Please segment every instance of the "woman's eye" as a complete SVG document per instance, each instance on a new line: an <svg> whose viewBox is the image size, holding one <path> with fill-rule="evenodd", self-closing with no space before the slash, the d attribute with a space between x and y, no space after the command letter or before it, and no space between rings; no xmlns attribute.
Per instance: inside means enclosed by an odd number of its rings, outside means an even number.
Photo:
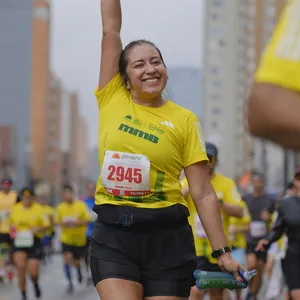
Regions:
<svg viewBox="0 0 300 300"><path fill-rule="evenodd" d="M141 64L138 64L137 66L136 64L134 68L140 68L144 65Z"/></svg>

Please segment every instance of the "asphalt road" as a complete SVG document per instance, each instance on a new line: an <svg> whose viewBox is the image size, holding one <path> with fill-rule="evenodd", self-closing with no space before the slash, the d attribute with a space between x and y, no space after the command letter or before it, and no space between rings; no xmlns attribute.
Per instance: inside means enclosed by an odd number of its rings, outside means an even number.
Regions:
<svg viewBox="0 0 300 300"><path fill-rule="evenodd" d="M51 263L41 266L41 277L40 282L43 294L42 300L51 300L55 299L60 300L100 300L93 285L85 282L81 285L75 282L74 283L76 288L74 294L68 295L65 293L67 285L64 276L63 271L63 267L62 258L60 254L56 254L53 258ZM16 300L20 299L20 295L18 289L16 281L11 284L6 284L0 283L0 300ZM259 300L265 300L264 293L267 287L268 282L269 281L265 279L260 293ZM28 280L28 300L32 300L35 299L33 292L30 280ZM59 250L60 246L59 242L55 240L55 246L56 250ZM283 295L278 297L271 299L273 300L282 300L284 299ZM230 299L235 300L235 298L232 293ZM244 289L243 294L245 295L246 291ZM210 299L207 296L205 299L206 300Z"/></svg>
<svg viewBox="0 0 300 300"><path fill-rule="evenodd" d="M41 266L41 276L40 283L43 294L42 297L43 300L51 300L55 299L60 300L98 300L99 298L93 285L91 284L87 284L86 282L81 285L75 283L76 289L72 295L68 295L65 293L66 289L66 283L63 272L61 256L56 254L53 258L53 262L46 265ZM0 284L0 300L16 300L20 299L20 294L18 290L17 283L15 282L11 284ZM34 299L33 291L32 286L30 280L28 280L28 296L29 300Z"/></svg>

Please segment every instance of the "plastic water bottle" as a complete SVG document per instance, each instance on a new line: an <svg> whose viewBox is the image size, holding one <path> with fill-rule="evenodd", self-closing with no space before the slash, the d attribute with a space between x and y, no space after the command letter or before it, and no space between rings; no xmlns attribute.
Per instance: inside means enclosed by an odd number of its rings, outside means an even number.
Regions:
<svg viewBox="0 0 300 300"><path fill-rule="evenodd" d="M198 270L194 271L194 276L196 279L196 287L201 290L210 288L225 289L243 289L247 288L248 284L252 277L256 275L256 270L246 271L239 271L242 280L241 282L235 279L233 275L229 273L223 272L209 272Z"/></svg>

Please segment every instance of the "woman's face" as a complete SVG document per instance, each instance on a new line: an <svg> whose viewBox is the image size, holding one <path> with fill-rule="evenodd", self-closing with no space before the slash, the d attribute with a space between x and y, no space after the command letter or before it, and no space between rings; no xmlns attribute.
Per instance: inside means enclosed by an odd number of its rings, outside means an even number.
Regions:
<svg viewBox="0 0 300 300"><path fill-rule="evenodd" d="M165 66L162 60L159 55L158 51L153 46L146 44L140 44L142 45L137 45L130 49L126 57L127 61L127 69L126 69L129 81L127 84L127 86L132 93L142 97L149 98L154 98L160 96L162 92L166 86L167 82L167 71Z"/></svg>
<svg viewBox="0 0 300 300"><path fill-rule="evenodd" d="M30 205L33 201L33 197L30 195L23 195L22 200L23 204L26 205Z"/></svg>

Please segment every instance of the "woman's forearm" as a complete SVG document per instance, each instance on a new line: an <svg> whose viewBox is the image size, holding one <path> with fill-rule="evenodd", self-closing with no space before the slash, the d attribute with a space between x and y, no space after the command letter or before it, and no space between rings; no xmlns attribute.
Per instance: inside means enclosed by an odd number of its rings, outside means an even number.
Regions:
<svg viewBox="0 0 300 300"><path fill-rule="evenodd" d="M101 0L101 12L102 20L103 34L114 32L120 33L122 20L121 5L120 0Z"/></svg>
<svg viewBox="0 0 300 300"><path fill-rule="evenodd" d="M225 235L219 206L219 201L215 192L213 188L209 182L207 184L206 191L203 196L199 195L192 195L193 200L198 213L206 233L210 241L213 250L215 250L228 246L228 242Z"/></svg>

